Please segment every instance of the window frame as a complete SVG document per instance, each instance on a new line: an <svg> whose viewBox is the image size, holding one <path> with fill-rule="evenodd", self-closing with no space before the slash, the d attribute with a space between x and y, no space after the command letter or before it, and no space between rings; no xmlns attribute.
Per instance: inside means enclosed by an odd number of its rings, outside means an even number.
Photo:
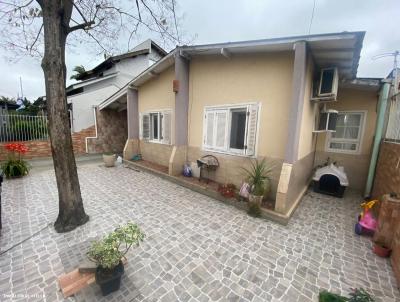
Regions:
<svg viewBox="0 0 400 302"><path fill-rule="evenodd" d="M172 145L173 127L172 121L174 121L173 116L173 109L158 109L156 110L151 110L140 112L140 118L139 123L140 131L140 139L150 143L154 143L168 145ZM164 139L165 135L164 134L165 129L163 127L163 120L165 114L169 114L171 120L169 138L169 143L165 142ZM148 139L143 137L143 116L148 114L149 118L149 137ZM153 130L152 120L151 116L157 114L158 116L158 139L153 139L153 134L154 128Z"/></svg>
<svg viewBox="0 0 400 302"><path fill-rule="evenodd" d="M341 114L357 114L361 115L361 119L359 127L358 135L358 139L332 138L332 132L328 132L326 138L325 151L333 153L338 153L356 155L361 153L364 136L365 129L365 125L367 118L367 110L345 110L338 112L338 119ZM357 147L356 146L356 150L351 150L331 148L330 144L335 142L340 143L355 143Z"/></svg>
<svg viewBox="0 0 400 302"><path fill-rule="evenodd" d="M158 111L159 112L150 112L148 113L150 118L150 136L149 141L151 142L155 142L159 143L162 142L163 137L162 128L162 112ZM154 139L154 128L153 124L154 120L154 116L157 116L157 128L158 138L156 139Z"/></svg>
<svg viewBox="0 0 400 302"><path fill-rule="evenodd" d="M254 158L257 157L259 129L261 106L261 102L251 102L247 103L227 104L220 105L205 106L203 110L203 127L202 146L202 150L211 152L237 156ZM247 148L249 122L249 112L250 106L255 106L253 105L257 106L257 121L254 150L254 154L250 155L246 154L246 148L240 149L230 148L230 136L232 123L232 111L240 109L246 109L246 117L245 140L244 144ZM219 110L228 112L227 123L225 126L225 148L211 147L206 145L207 133L207 122L206 120L207 112L211 111L215 113ZM214 123L213 132L213 143L215 147L215 144L217 127L216 127ZM215 114L214 117L215 120Z"/></svg>

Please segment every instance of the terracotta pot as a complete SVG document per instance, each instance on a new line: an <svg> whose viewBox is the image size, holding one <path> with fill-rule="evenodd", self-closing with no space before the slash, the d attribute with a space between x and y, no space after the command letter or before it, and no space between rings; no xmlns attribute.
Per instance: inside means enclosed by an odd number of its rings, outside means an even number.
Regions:
<svg viewBox="0 0 400 302"><path fill-rule="evenodd" d="M261 194L261 196L250 194L249 195L249 202L256 203L260 206L262 205L263 196Z"/></svg>
<svg viewBox="0 0 400 302"><path fill-rule="evenodd" d="M103 160L106 167L114 167L115 165L115 154L107 155L108 154L103 154Z"/></svg>
<svg viewBox="0 0 400 302"><path fill-rule="evenodd" d="M381 257L385 258L389 257L391 253L391 249L386 247L386 246L381 245L376 243L374 243L373 252L377 255Z"/></svg>

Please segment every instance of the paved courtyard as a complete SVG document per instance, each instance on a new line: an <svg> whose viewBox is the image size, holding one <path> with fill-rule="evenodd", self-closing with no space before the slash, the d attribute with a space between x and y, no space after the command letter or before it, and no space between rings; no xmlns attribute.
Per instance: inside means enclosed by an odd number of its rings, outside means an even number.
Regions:
<svg viewBox="0 0 400 302"><path fill-rule="evenodd" d="M7 181L3 184L3 228L0 239L0 301L64 301L57 283L57 276L73 269L83 259L90 240L112 230L116 225L131 221L137 222L148 236L143 244L130 252L122 281L121 290L105 298L101 297L98 287L94 284L67 301L248 301L317 301L318 292L323 288L346 295L352 287L363 287L375 296L377 301L391 302L400 300L400 294L396 287L389 261L377 257L372 253L370 240L353 234L354 221L359 209L359 198L350 192L345 199L332 198L310 192L305 197L287 227L266 220L251 218L242 211L149 174L122 167L106 168L92 164L78 168L85 207L91 221L70 233L57 235L50 224L55 220L57 213L57 194L53 171L33 171L28 177Z"/></svg>

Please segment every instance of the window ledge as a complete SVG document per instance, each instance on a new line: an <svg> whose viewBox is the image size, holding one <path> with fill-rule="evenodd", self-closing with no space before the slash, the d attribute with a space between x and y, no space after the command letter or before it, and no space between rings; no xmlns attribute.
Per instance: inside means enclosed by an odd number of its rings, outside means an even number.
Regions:
<svg viewBox="0 0 400 302"><path fill-rule="evenodd" d="M221 154L231 156L240 157L251 158L255 158L255 156L253 155L240 154L238 153L221 150L218 150L210 148L202 147L202 149L201 150L205 152L209 152Z"/></svg>

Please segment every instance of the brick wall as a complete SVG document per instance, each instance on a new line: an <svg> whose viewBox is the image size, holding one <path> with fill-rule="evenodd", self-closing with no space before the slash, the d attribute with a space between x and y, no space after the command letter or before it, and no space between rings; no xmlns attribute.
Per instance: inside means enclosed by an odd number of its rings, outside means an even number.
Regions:
<svg viewBox="0 0 400 302"><path fill-rule="evenodd" d="M97 121L98 139L88 139L88 153L94 153L111 152L122 153L125 144L127 139L127 110L119 111L105 109L101 111L97 111ZM47 139L46 141L29 141L23 142L28 146L29 150L25 156L26 159L45 157L51 157L51 148L50 143ZM96 133L94 125L79 132L72 133L73 148L75 154L86 154L86 137L94 137ZM4 146L9 142L4 143L0 143L0 161L7 159L7 153Z"/></svg>
<svg viewBox="0 0 400 302"><path fill-rule="evenodd" d="M372 194L373 197L380 198L384 194L394 192L400 195L400 144L396 143L387 142L383 142L381 145L377 166L374 183Z"/></svg>
<svg viewBox="0 0 400 302"><path fill-rule="evenodd" d="M30 141L22 142L27 146L29 150L24 156L25 159L30 159L44 157L51 157L51 148L49 139L44 141ZM85 146L85 138L88 136L95 136L95 130L94 125L77 133L73 133L72 135L74 154L82 154L86 153ZM9 143L7 142L3 143L0 143L0 161L7 159L7 151L4 146Z"/></svg>

